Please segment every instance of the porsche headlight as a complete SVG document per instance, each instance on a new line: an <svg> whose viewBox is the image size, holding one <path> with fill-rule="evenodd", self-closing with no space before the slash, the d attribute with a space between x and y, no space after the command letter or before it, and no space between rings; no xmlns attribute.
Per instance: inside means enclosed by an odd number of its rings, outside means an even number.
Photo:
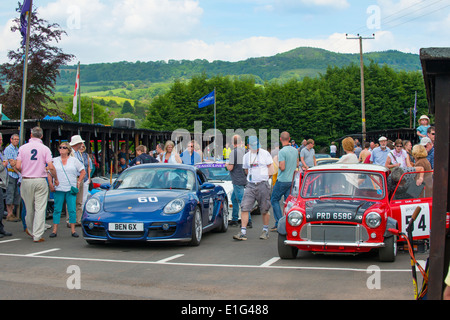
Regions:
<svg viewBox="0 0 450 320"><path fill-rule="evenodd" d="M294 210L288 214L287 219L288 222L291 226L296 227L300 225L302 223L303 219L303 215L301 212L297 211Z"/></svg>
<svg viewBox="0 0 450 320"><path fill-rule="evenodd" d="M380 214L376 212L371 212L367 214L365 220L366 224L371 228L377 228L379 225L380 227L381 221L382 219Z"/></svg>
<svg viewBox="0 0 450 320"><path fill-rule="evenodd" d="M167 204L164 209L164 213L169 214L174 214L179 212L184 209L185 204L184 200L180 199L174 199Z"/></svg>
<svg viewBox="0 0 450 320"><path fill-rule="evenodd" d="M92 213L94 214L99 212L101 207L99 200L95 198L90 198L86 203L85 208L88 213Z"/></svg>

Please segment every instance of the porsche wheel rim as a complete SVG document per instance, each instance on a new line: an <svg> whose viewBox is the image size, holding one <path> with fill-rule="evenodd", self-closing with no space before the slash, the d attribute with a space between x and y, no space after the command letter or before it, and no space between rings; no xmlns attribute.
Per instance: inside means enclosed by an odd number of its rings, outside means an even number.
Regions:
<svg viewBox="0 0 450 320"><path fill-rule="evenodd" d="M200 211L197 207L196 213L195 211L194 226L194 230L196 239L200 242L202 235L202 224Z"/></svg>

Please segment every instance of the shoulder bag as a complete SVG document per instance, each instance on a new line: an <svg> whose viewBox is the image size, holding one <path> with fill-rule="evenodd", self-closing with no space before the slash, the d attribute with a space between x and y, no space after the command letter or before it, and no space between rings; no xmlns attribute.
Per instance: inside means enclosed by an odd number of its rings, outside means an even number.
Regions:
<svg viewBox="0 0 450 320"><path fill-rule="evenodd" d="M70 193L73 195L77 195L79 191L79 189L75 187L71 186ZM65 171L64 166L61 159L60 158L62 167L70 186L70 181Z"/></svg>

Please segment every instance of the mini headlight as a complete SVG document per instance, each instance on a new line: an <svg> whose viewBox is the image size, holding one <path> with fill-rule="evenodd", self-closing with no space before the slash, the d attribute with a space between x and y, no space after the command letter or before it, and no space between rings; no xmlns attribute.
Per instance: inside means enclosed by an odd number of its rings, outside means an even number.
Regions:
<svg viewBox="0 0 450 320"><path fill-rule="evenodd" d="M303 215L301 212L297 211L294 210L288 214L287 220L290 225L294 227L296 227L300 225L302 223L303 219Z"/></svg>
<svg viewBox="0 0 450 320"><path fill-rule="evenodd" d="M85 208L88 213L92 213L94 214L99 212L101 207L100 204L99 200L95 198L90 198L86 203Z"/></svg>
<svg viewBox="0 0 450 320"><path fill-rule="evenodd" d="M185 204L184 200L180 199L174 199L167 204L164 209L164 213L169 214L174 214L179 212L184 208Z"/></svg>
<svg viewBox="0 0 450 320"><path fill-rule="evenodd" d="M381 216L379 213L375 212L371 212L367 214L365 220L366 224L371 228L377 228L381 223Z"/></svg>

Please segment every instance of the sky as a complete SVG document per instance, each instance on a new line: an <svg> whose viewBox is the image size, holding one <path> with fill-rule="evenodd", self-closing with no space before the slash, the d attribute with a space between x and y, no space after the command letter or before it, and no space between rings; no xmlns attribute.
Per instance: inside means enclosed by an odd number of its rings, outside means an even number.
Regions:
<svg viewBox="0 0 450 320"><path fill-rule="evenodd" d="M58 45L66 53L74 54L76 58L70 64L75 64L79 61L84 64L125 61L192 60L197 59L239 61L254 57L270 56L300 47L315 47L342 53L359 53L359 42L350 38L359 35L367 39L363 41L364 52L383 51L393 49L417 54L422 47L450 47L450 0L33 0L40 17L52 23L58 23L67 34ZM13 19L20 15L16 11L19 0L0 0L0 63L8 62L7 52L19 48L21 39L19 32L14 33L10 31Z"/></svg>

